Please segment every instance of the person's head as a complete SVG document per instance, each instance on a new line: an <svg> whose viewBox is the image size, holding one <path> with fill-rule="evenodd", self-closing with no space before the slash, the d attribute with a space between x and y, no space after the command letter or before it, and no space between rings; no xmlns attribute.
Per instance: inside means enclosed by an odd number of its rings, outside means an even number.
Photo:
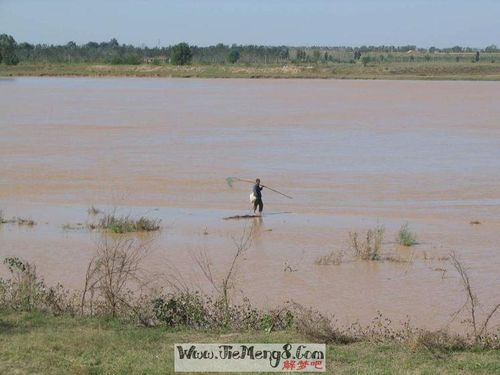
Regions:
<svg viewBox="0 0 500 375"><path fill-rule="evenodd" d="M260 185L260 180L258 177L256 180L256 184L259 185Z"/></svg>

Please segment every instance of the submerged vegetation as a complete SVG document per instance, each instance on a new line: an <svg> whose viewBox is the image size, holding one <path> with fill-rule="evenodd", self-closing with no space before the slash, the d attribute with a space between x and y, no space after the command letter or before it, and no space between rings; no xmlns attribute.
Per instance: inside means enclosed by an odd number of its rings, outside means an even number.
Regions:
<svg viewBox="0 0 500 375"><path fill-rule="evenodd" d="M382 245L385 229L383 226L378 226L374 228L367 231L365 237L360 239L358 233L356 232L349 233L350 243L351 249L355 257L364 260L379 260L381 256Z"/></svg>
<svg viewBox="0 0 500 375"><path fill-rule="evenodd" d="M0 311L39 312L47 314L86 317L112 317L127 322L135 322L147 327L160 326L218 331L225 330L261 331L266 332L286 330L299 333L320 342L340 344L368 341L397 342L404 345L421 345L425 348L440 351L466 350L471 348L500 350L500 337L498 333L489 329L488 324L500 308L500 304L484 313L478 308L479 302L469 278L467 270L455 255L451 254L451 263L456 270L462 283L467 300L455 315L465 314L466 334L453 334L445 330L430 331L412 327L408 321L397 327L380 314L371 324L365 325L358 324L342 325L333 318L312 310L292 301L270 310L255 308L246 297L240 303L234 299L236 275L238 271L238 265L251 245L252 235L251 231L234 240L235 250L228 269L216 273L208 256L202 252L193 256L194 264L212 288L212 292L190 288L181 275L169 275L165 285L157 285L158 275L154 275L143 268L142 264L149 251L151 242L132 238L103 236L87 266L82 288L74 291L67 290L62 285L48 286L38 274L35 266L16 257L9 257L3 260L10 273L10 278L0 280ZM384 232L381 226L369 236L379 236Z"/></svg>
<svg viewBox="0 0 500 375"><path fill-rule="evenodd" d="M162 373L172 368L172 355L170 342L197 341L200 337L217 342L284 342L309 340L327 343L329 366L344 366L347 370L374 369L373 360L379 357L380 368L392 368L397 372L409 366L400 364L403 356L417 369L447 369L453 372L466 368L483 369L485 373L499 366L500 335L487 325L500 308L500 304L484 314L478 309L479 303L465 268L457 257L452 253L452 264L460 276L467 300L457 315L465 315L464 334L453 333L445 329L434 331L417 328L406 322L396 325L379 313L370 324L342 324L333 318L291 301L271 309L256 308L246 297L237 302L235 295L238 267L252 243L252 230L244 232L240 238L234 238L235 250L226 270L213 270L213 263L204 251L193 255L193 263L212 291L190 288L180 274L158 276L143 268L143 261L149 252L151 240L104 234L87 266L82 289L68 290L61 285L49 286L37 272L35 265L15 257L8 257L3 261L11 276L0 281L0 370L37 369L102 372L138 371ZM363 258L380 259L384 228L378 227L368 232L364 241L351 234L354 250ZM333 252L321 261L325 264L335 264L344 254ZM25 353L37 352L36 364ZM387 357L387 353L398 353L397 361ZM120 354L107 356L115 347L120 349ZM151 360L142 361L152 353L156 353ZM345 361L346 352L353 360ZM101 346L109 349L100 351Z"/></svg>
<svg viewBox="0 0 500 375"><path fill-rule="evenodd" d="M101 210L98 208L92 205L88 210L87 209L88 214L93 216L97 215L101 213Z"/></svg>
<svg viewBox="0 0 500 375"><path fill-rule="evenodd" d="M360 236L358 232L349 232L348 250L342 249L333 250L326 254L316 258L314 262L317 265L339 265L346 261L353 261L357 260L364 261L384 261L396 263L414 263L415 254L413 251L403 256L401 254L392 252L383 252L383 243L385 231L385 227L380 225L368 230L365 235ZM403 225L398 233L396 237L399 244L407 244L403 246L411 246L416 244L415 234L408 229L408 225ZM424 251L424 257L428 256Z"/></svg>
<svg viewBox="0 0 500 375"><path fill-rule="evenodd" d="M96 229L107 230L116 233L143 232L148 232L160 230L160 219L152 219L142 216L136 219L129 216L118 216L114 214L106 214L100 218L96 224L89 224L89 229Z"/></svg>
<svg viewBox="0 0 500 375"><path fill-rule="evenodd" d="M427 265L433 260L448 262L457 273L464 291L465 301L453 315L463 324L463 332L457 333L447 329L429 330L413 326L409 321L396 324L380 313L368 324L343 324L331 317L292 301L270 308L258 308L247 298L236 299L236 280L240 262L244 260L254 238L253 229L245 230L240 238L233 238L235 250L226 269L214 269L214 264L204 251L193 255L193 262L209 290L191 287L181 274L157 275L143 268L143 261L148 255L152 239L141 236L113 236L106 232L119 233L158 230L160 221L143 217L137 219L105 213L93 207L88 211L96 222L91 228L103 230L93 256L87 265L81 289L70 290L61 285L48 285L39 274L35 265L14 256L2 260L10 275L0 280L0 372L24 369L28 372L40 366L50 372L55 369L117 372L125 364L96 351L96 347L114 342L122 351L127 348L127 354L118 357L143 356L142 350L152 343L163 343L149 349L166 358L164 362L133 360L140 371L159 372L172 367L172 352L165 349L165 342L196 341L200 336L221 341L259 341L263 342L310 341L328 343L329 366L345 366L346 371L357 371L361 368L374 369L372 361L379 355L381 369L393 368L397 372L402 371L401 356L414 363L415 369L461 371L465 369L481 369L488 373L499 367L500 331L492 322L500 310L500 302L487 309L482 309L466 268L454 253L444 257L429 257L424 251L424 259ZM362 235L350 232L348 250L334 250L314 262L319 265L341 265L346 256L359 261L379 261L410 262L413 256L410 249L410 260L383 252L384 226L376 226ZM405 223L397 233L398 244L416 244L416 236ZM89 364L83 360L83 352L93 352L93 359L102 356L104 362ZM54 337L62 346L54 349L63 360L55 361L47 347L53 348ZM354 357L351 362L337 361L338 353L349 353ZM25 351L37 351L37 364L25 356ZM398 360L388 359L387 352L398 354ZM0 222L12 222L0 212ZM65 229L80 229L82 223ZM362 359L358 358L364 350L369 351ZM105 367L114 362L113 369ZM297 271L288 266L291 273Z"/></svg>
<svg viewBox="0 0 500 375"><path fill-rule="evenodd" d="M416 234L409 229L409 223L404 223L406 224L402 225L397 235L396 239L399 245L409 247L414 245L417 244L417 240Z"/></svg>
<svg viewBox="0 0 500 375"><path fill-rule="evenodd" d="M343 261L345 254L345 252L341 250L337 251L336 250L332 250L331 252L326 255L318 257L315 261L316 266L317 265L340 265Z"/></svg>
<svg viewBox="0 0 500 375"><path fill-rule="evenodd" d="M36 223L33 219L29 218L17 217L13 217L9 219L7 219L4 215L2 210L0 210L0 224L16 224L22 226L32 226L36 225Z"/></svg>

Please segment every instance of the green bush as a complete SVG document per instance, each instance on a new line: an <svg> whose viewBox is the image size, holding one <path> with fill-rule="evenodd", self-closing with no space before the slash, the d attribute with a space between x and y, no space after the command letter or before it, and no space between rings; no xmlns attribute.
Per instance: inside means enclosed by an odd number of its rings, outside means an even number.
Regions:
<svg viewBox="0 0 500 375"><path fill-rule="evenodd" d="M361 60L363 66L366 67L371 60L370 56L365 55L365 56L362 57Z"/></svg>
<svg viewBox="0 0 500 375"><path fill-rule="evenodd" d="M238 50L234 49L229 53L228 58L229 62L232 64L236 63L240 58L240 53Z"/></svg>
<svg viewBox="0 0 500 375"><path fill-rule="evenodd" d="M0 278L0 308L6 308L18 311L45 311L57 314L68 312L72 314L74 311L69 298L69 292L59 284L55 287L47 287L43 279L39 277L36 272L36 267L16 257L6 257L3 262L7 267L10 273L11 277L5 280Z"/></svg>
<svg viewBox="0 0 500 375"><path fill-rule="evenodd" d="M142 232L156 231L160 229L160 219L150 219L145 217L141 217L138 219L134 219L128 216L116 216L113 214L107 214L102 217L97 224L91 224L89 229L99 229L108 230L115 233Z"/></svg>
<svg viewBox="0 0 500 375"><path fill-rule="evenodd" d="M8 53L3 56L3 62L7 65L16 65L19 63L19 59L15 53L11 52L12 53Z"/></svg>
<svg viewBox="0 0 500 375"><path fill-rule="evenodd" d="M171 327L180 326L187 326L197 328L206 327L209 323L207 310L205 301L199 293L180 293L177 295L173 295L157 298L152 301L153 305L153 310L156 318L161 322Z"/></svg>
<svg viewBox="0 0 500 375"><path fill-rule="evenodd" d="M170 60L172 64L177 65L185 65L191 63L192 59L192 51L189 45L188 44L183 42L176 45L172 47L171 55Z"/></svg>
<svg viewBox="0 0 500 375"><path fill-rule="evenodd" d="M134 54L116 54L111 57L111 58L109 62L114 65L138 65L142 63L143 61L142 57L138 55Z"/></svg>
<svg viewBox="0 0 500 375"><path fill-rule="evenodd" d="M417 243L416 238L416 234L409 229L409 227L408 223L404 223L406 224L402 225L397 235L396 239L399 245L403 246L407 246L407 247L415 245Z"/></svg>
<svg viewBox="0 0 500 375"><path fill-rule="evenodd" d="M14 38L10 35L4 34L0 34L0 63L2 62L8 65L15 65L20 61L15 53L17 44Z"/></svg>
<svg viewBox="0 0 500 375"><path fill-rule="evenodd" d="M294 316L291 310L285 307L278 310L265 311L254 308L248 299L244 299L241 304L235 304L228 307L222 300L216 299L203 295L198 292L180 292L156 298L152 301L154 314L156 318L159 322L171 327L188 327L198 329L226 329L263 330L267 332L274 330L282 330L291 327L294 320Z"/></svg>

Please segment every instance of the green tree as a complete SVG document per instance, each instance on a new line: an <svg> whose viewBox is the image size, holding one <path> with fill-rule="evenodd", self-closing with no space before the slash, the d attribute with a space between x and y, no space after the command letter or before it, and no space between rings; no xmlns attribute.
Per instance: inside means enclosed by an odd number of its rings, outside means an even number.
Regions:
<svg viewBox="0 0 500 375"><path fill-rule="evenodd" d="M498 52L498 49L496 45L492 44L493 45L490 45L485 48L485 52Z"/></svg>
<svg viewBox="0 0 500 375"><path fill-rule="evenodd" d="M302 61L306 60L307 56L307 53L302 49L297 49L296 52L296 60L301 61Z"/></svg>
<svg viewBox="0 0 500 375"><path fill-rule="evenodd" d="M320 59L321 54L320 50L314 50L313 53L313 58L315 62L318 62Z"/></svg>
<svg viewBox="0 0 500 375"><path fill-rule="evenodd" d="M112 38L108 43L108 46L112 48L119 47L119 43L116 38Z"/></svg>
<svg viewBox="0 0 500 375"><path fill-rule="evenodd" d="M279 51L279 58L283 60L288 60L289 58L289 50L288 48L284 48Z"/></svg>
<svg viewBox="0 0 500 375"><path fill-rule="evenodd" d="M19 59L15 53L8 53L10 54L6 54L3 58L3 62L7 65L16 65L19 63Z"/></svg>
<svg viewBox="0 0 500 375"><path fill-rule="evenodd" d="M4 34L0 34L0 61L8 65L15 65L20 61L15 53L17 44L14 38L10 35Z"/></svg>
<svg viewBox="0 0 500 375"><path fill-rule="evenodd" d="M182 42L172 47L171 55L170 59L172 64L177 65L184 65L189 64L192 60L192 54L193 56L190 46L186 43Z"/></svg>
<svg viewBox="0 0 500 375"><path fill-rule="evenodd" d="M231 64L233 64L237 62L240 58L240 52L236 49L232 49L234 50L231 50L228 56L228 59Z"/></svg>
<svg viewBox="0 0 500 375"><path fill-rule="evenodd" d="M371 56L365 55L361 58L361 61L364 67L366 67L371 60L370 57Z"/></svg>

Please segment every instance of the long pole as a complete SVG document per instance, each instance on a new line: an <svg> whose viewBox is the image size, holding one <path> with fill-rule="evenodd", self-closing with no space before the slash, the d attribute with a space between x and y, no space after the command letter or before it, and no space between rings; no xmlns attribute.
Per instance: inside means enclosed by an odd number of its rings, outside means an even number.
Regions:
<svg viewBox="0 0 500 375"><path fill-rule="evenodd" d="M286 197L290 199L294 199L292 197L274 189L265 185L261 185L261 186L279 194ZM255 181L249 180L248 179L244 179L236 177L231 177L234 179L239 181L251 183L255 183Z"/></svg>

